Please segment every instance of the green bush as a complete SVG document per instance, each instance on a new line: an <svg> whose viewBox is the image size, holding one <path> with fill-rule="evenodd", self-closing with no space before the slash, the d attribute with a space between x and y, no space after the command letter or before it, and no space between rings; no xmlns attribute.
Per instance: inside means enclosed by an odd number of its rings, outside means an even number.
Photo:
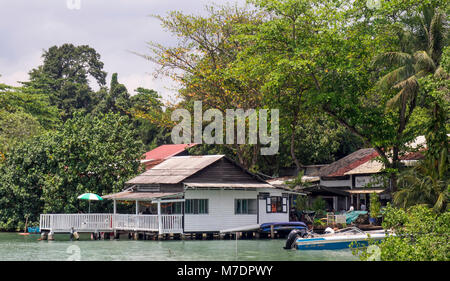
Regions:
<svg viewBox="0 0 450 281"><path fill-rule="evenodd" d="M380 203L378 195L376 193L372 193L370 196L370 217L375 218L379 217L381 214L381 203Z"/></svg>
<svg viewBox="0 0 450 281"><path fill-rule="evenodd" d="M390 229L394 232L396 236L389 236L381 242L372 244L376 244L379 248L379 258L384 261L450 261L450 245L449 241L450 225L450 212L446 212L439 214L434 212L432 209L422 205L417 205L412 207L406 211L402 209L393 208L390 204L386 207L384 220L382 225L384 229ZM353 249L353 254L359 256L361 260L372 260L373 254L367 249L374 249L369 247L365 248Z"/></svg>

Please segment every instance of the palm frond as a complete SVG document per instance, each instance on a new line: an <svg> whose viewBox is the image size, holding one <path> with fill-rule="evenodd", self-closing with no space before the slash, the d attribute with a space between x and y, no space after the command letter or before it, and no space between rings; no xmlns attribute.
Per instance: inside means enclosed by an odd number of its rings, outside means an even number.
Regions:
<svg viewBox="0 0 450 281"><path fill-rule="evenodd" d="M436 11L431 21L429 31L429 52L432 59L436 62L438 62L441 56L444 46L444 16L440 11Z"/></svg>
<svg viewBox="0 0 450 281"><path fill-rule="evenodd" d="M419 86L417 79L413 76L407 79L400 82L395 85L394 84L394 88L401 89L399 92L386 103L386 108L387 110L392 109L396 107L402 107L402 108L406 107L407 102L412 99L416 97L418 92Z"/></svg>
<svg viewBox="0 0 450 281"><path fill-rule="evenodd" d="M401 66L409 64L412 64L413 58L410 54L401 52L387 52L376 56L376 57L373 63L374 65L379 66L381 65L386 66Z"/></svg>
<svg viewBox="0 0 450 281"><path fill-rule="evenodd" d="M402 98L403 93L401 89L394 97L387 101L386 106L386 110L389 110L394 108L398 106L399 106L400 102Z"/></svg>
<svg viewBox="0 0 450 281"><path fill-rule="evenodd" d="M404 66L396 69L383 76L377 83L376 86L382 89L388 89L390 88L397 83L406 79L412 75L414 74L414 70L412 67Z"/></svg>
<svg viewBox="0 0 450 281"><path fill-rule="evenodd" d="M429 56L427 52L423 51L418 51L414 53L415 64L415 68L417 72L423 70L427 72L432 73L436 70L436 65L431 57Z"/></svg>
<svg viewBox="0 0 450 281"><path fill-rule="evenodd" d="M442 66L438 66L438 67L435 72L434 75L435 78L440 79L447 79L449 78L449 74L446 72Z"/></svg>

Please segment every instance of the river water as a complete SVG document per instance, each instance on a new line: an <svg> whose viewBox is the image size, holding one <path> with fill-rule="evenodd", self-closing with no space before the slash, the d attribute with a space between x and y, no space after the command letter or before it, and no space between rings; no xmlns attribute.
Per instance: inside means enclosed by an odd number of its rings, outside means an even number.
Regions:
<svg viewBox="0 0 450 281"><path fill-rule="evenodd" d="M179 240L165 241L137 241L125 239L117 240L104 240L92 241L83 235L79 241L69 241L69 234L57 234L54 241L38 241L39 235L22 236L16 233L0 233L0 261L12 260L16 261L61 260L84 260L107 261L111 260L124 261L134 260L141 261L153 261L180 260L187 261L194 260L199 261L203 260L236 261L276 261L281 260L300 261L309 260L313 261L338 260L358 260L349 250L329 251L324 250L316 251L283 250L285 239L263 240L218 240L189 240L183 241Z"/></svg>

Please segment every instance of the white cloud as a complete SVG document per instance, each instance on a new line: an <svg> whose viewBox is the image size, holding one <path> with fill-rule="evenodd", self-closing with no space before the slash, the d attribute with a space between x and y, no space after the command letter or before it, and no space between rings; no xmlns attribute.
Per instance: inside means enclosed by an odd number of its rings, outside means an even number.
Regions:
<svg viewBox="0 0 450 281"><path fill-rule="evenodd" d="M69 43L76 45L86 44L96 49L104 63L104 68L110 78L112 73L117 72L119 76L119 82L124 83L131 93L139 86L156 89L164 98L170 98L175 96L175 83L166 78L154 79L152 75L156 67L144 59L129 52L148 53L146 41L154 41L164 44L170 44L174 42L174 38L160 27L158 20L150 17L150 13L163 15L172 10L180 10L186 13L202 14L206 4L212 4L212 1L202 0L81 0L81 9L71 10L67 8L66 0L16 0L12 1L0 0L0 36L1 40L0 48L0 81L17 86L16 81L28 79L28 72L42 63L41 57L42 51L54 45ZM235 0L215 0L216 3L234 3ZM243 4L246 0L236 0Z"/></svg>

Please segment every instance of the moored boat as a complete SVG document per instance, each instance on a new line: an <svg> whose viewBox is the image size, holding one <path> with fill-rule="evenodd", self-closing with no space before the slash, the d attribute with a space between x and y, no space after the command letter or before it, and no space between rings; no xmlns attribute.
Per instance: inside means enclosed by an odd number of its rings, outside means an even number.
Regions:
<svg viewBox="0 0 450 281"><path fill-rule="evenodd" d="M335 231L337 232L323 234L321 235L313 233L304 233L293 231L290 234L286 243L285 249L290 249L294 248L300 250L331 250L348 249L353 242L355 247L367 246L370 240L377 241L384 239L387 235L384 230L370 231L363 231L355 227L351 227Z"/></svg>
<svg viewBox="0 0 450 281"><path fill-rule="evenodd" d="M260 231L264 233L265 232L271 232L272 229L277 232L283 232L288 233L293 230L300 230L307 229L307 225L305 223L301 222L271 222L269 223L264 223L260 225Z"/></svg>

